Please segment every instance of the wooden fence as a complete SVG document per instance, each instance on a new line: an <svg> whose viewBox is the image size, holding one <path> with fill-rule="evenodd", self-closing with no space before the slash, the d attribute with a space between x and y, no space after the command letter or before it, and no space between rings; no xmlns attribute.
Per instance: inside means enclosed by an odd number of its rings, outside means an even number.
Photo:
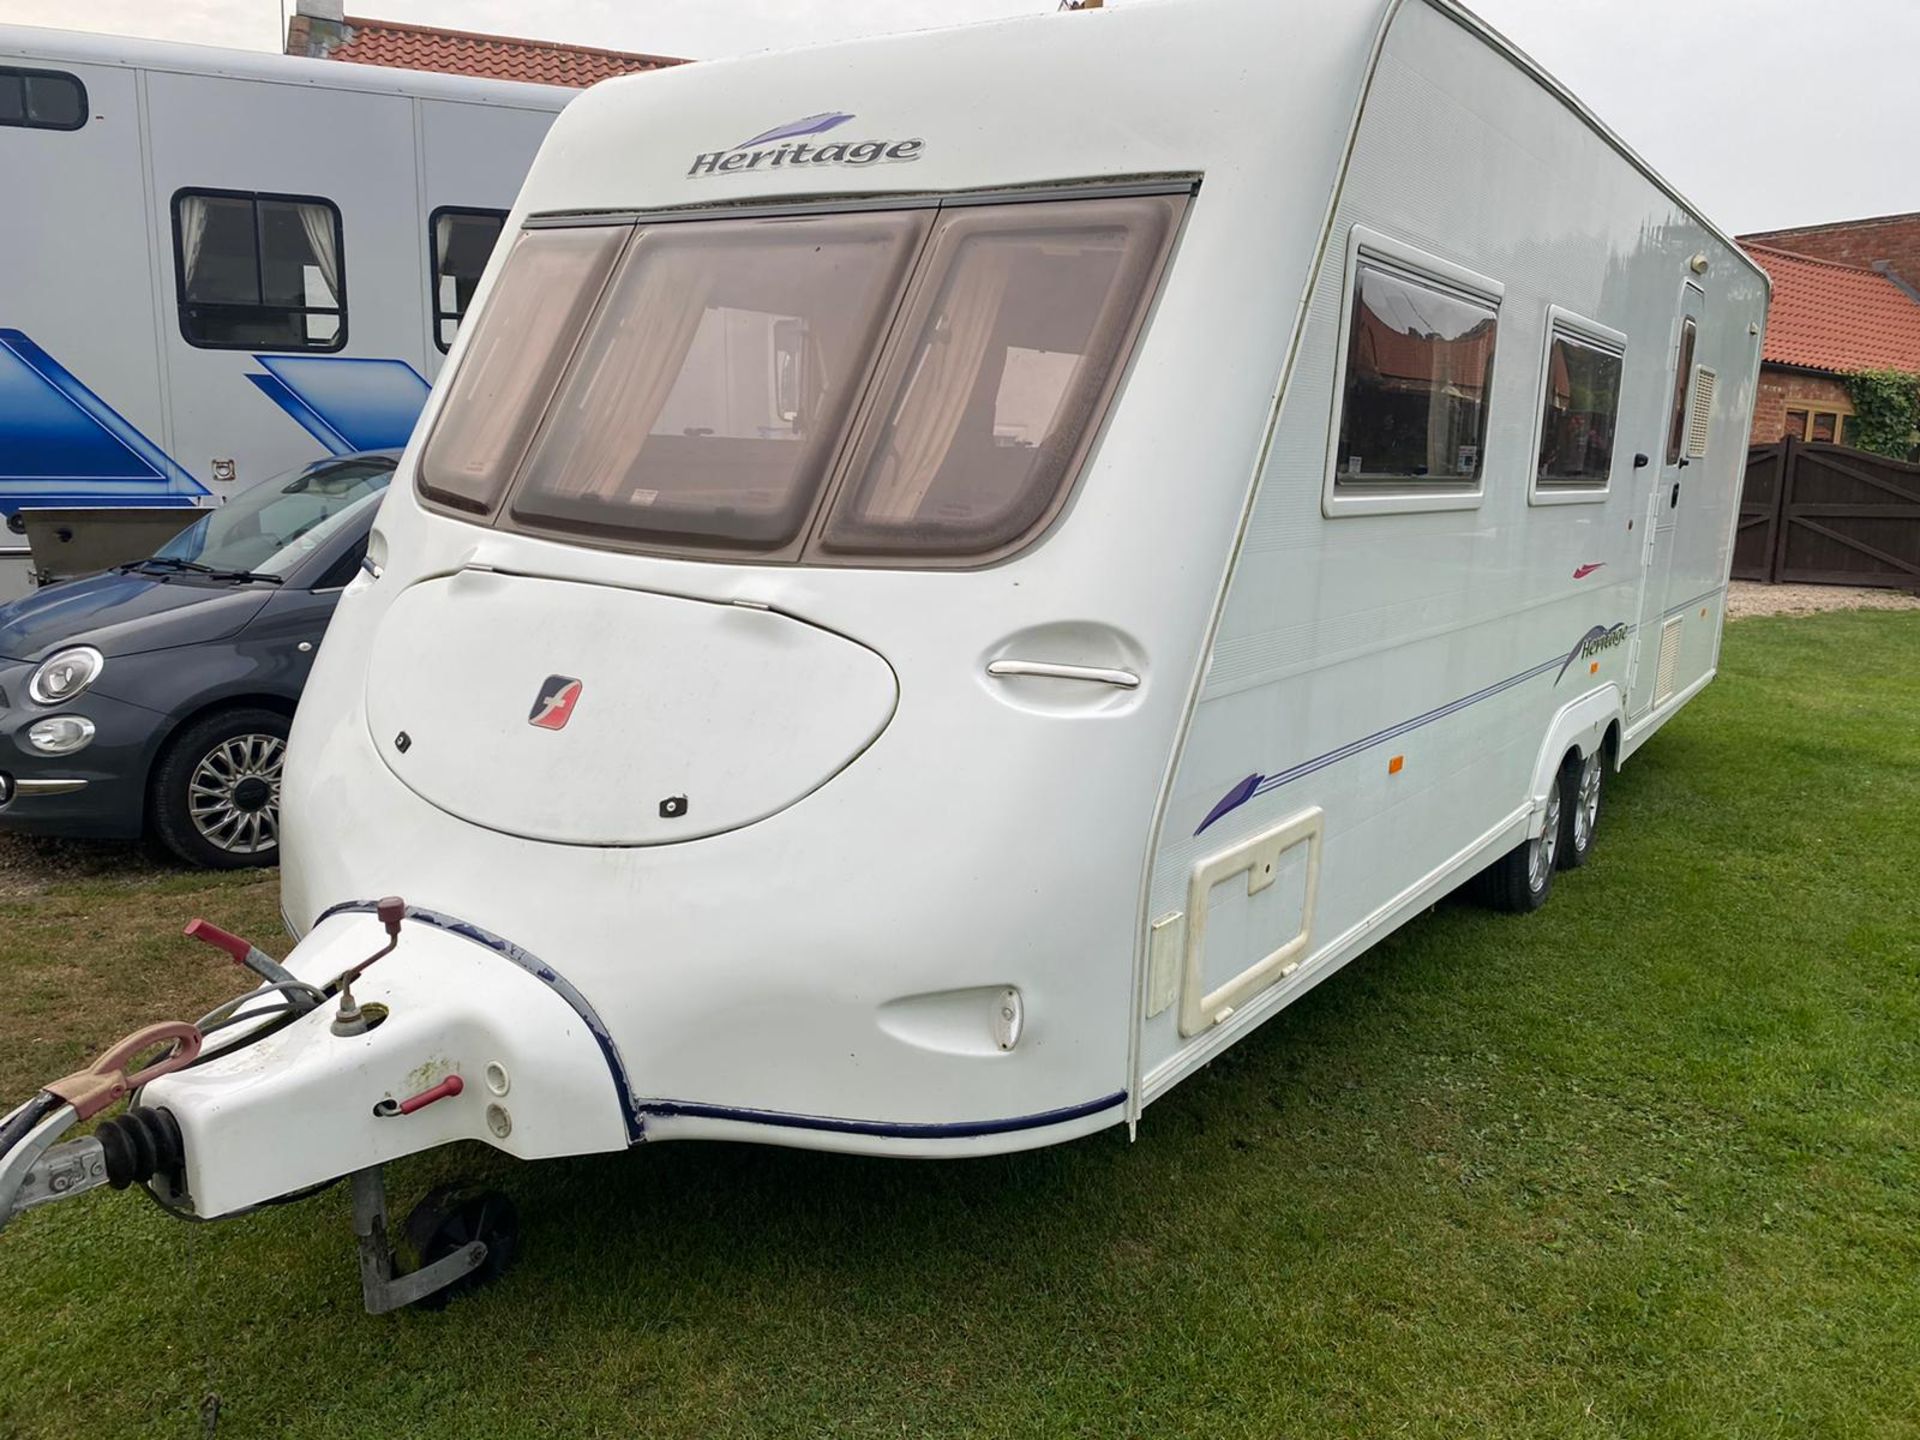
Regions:
<svg viewBox="0 0 1920 1440"><path fill-rule="evenodd" d="M1773 445L1750 447L1731 571L1735 578L1777 583L1830 583L1920 590L1920 466L1833 444L1805 442L1789 438Z"/></svg>

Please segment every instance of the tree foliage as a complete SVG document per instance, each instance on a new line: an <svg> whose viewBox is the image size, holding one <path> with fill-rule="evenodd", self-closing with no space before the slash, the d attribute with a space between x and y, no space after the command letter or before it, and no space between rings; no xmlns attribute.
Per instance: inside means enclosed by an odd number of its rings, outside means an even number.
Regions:
<svg viewBox="0 0 1920 1440"><path fill-rule="evenodd" d="M1846 375L1845 381L1854 410L1849 429L1849 441L1854 447L1902 460L1911 458L1920 444L1920 375L1891 370L1869 370Z"/></svg>

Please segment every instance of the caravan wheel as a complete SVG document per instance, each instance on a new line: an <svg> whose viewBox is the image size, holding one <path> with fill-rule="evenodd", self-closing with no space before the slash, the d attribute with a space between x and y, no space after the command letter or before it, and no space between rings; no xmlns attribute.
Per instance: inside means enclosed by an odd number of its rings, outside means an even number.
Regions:
<svg viewBox="0 0 1920 1440"><path fill-rule="evenodd" d="M1564 869L1573 869L1585 864L1591 852L1600 815L1606 758L1601 748L1596 748L1583 758L1570 754L1562 773L1561 789L1566 796L1557 863Z"/></svg>
<svg viewBox="0 0 1920 1440"><path fill-rule="evenodd" d="M1525 913L1540 909L1550 895L1561 841L1568 777L1564 770L1550 789L1540 835L1523 842L1475 878L1474 890L1477 899L1493 908L1513 913Z"/></svg>

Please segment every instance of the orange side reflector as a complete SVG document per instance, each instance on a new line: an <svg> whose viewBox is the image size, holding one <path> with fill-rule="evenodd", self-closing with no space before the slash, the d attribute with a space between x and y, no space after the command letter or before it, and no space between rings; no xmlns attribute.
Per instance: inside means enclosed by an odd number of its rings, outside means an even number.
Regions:
<svg viewBox="0 0 1920 1440"><path fill-rule="evenodd" d="M1398 774L1404 766L1404 755L1396 755L1390 759L1388 767L1389 774Z"/></svg>
<svg viewBox="0 0 1920 1440"><path fill-rule="evenodd" d="M1599 662L1595 661L1590 664L1590 674L1597 673L1599 666Z"/></svg>

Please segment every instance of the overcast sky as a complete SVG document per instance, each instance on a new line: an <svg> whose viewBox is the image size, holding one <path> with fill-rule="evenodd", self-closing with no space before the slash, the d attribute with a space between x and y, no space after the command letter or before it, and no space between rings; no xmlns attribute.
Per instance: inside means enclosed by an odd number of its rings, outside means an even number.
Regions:
<svg viewBox="0 0 1920 1440"><path fill-rule="evenodd" d="M1832 0L1811 9L1802 0L1475 0L1474 7L1565 82L1680 189L1727 229L1745 231L1920 209L1920 169L1912 157L1920 105L1914 58L1920 54L1920 0ZM641 51L701 57L1054 9L1058 0L349 0L347 10L391 19ZM281 0L0 0L0 21L87 29L267 50L279 50Z"/></svg>

